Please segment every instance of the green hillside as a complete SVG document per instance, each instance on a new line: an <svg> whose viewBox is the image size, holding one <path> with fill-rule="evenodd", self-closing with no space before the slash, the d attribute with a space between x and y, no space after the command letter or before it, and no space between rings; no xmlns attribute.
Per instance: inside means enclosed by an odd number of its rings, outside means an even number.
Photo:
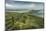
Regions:
<svg viewBox="0 0 46 31"><path fill-rule="evenodd" d="M30 29L35 29L44 28L44 19L41 17L36 16L32 15L30 14L32 13L22 13L10 12L6 12L5 16L6 15L5 17L6 19L5 18L6 24L7 29L17 30Z"/></svg>

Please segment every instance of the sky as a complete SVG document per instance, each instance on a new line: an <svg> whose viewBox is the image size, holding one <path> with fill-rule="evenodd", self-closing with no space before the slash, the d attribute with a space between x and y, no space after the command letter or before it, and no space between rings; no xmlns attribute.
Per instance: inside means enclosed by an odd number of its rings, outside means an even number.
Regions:
<svg viewBox="0 0 46 31"><path fill-rule="evenodd" d="M17 0L6 0L6 9L16 10L17 9L28 9L28 10L16 11L14 12L25 13L23 12L28 12L28 11L33 9L34 10L42 10L40 11L39 12L34 14L33 12L33 16L34 15L42 16L43 18L43 14L44 12L43 11L44 7L43 0L41 3L41 0L38 0L38 2L36 1L37 2L32 2L33 0L32 1L26 0L27 1ZM13 11L12 10L12 12L13 12Z"/></svg>
<svg viewBox="0 0 46 31"><path fill-rule="evenodd" d="M12 10L21 9L31 9L29 10L33 9L38 10L43 9L43 3L40 3L36 2L38 3L28 2L22 1L18 0L20 1L14 0L6 0L6 9L14 9Z"/></svg>

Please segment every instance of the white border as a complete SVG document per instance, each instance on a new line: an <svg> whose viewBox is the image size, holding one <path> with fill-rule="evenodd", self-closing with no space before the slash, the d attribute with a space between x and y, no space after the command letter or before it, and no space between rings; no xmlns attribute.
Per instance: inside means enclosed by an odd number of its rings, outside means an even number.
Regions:
<svg viewBox="0 0 46 31"><path fill-rule="evenodd" d="M16 1L28 1L31 2L29 1L34 2L44 2L46 0L13 0Z"/></svg>
<svg viewBox="0 0 46 31"><path fill-rule="evenodd" d="M5 0L0 0L0 31L5 31ZM44 13L45 12L44 16L45 22L44 20L45 24L45 29L36 29L32 30L34 29L30 30L18 30L21 31L46 31L46 12L45 10ZM26 1L38 2L42 2L46 3L46 2L45 0L38 0L40 1L36 0L25 0ZM44 10L46 7L46 6L45 6L46 4L45 4L44 4L45 7ZM24 0L23 0L23 1L24 1Z"/></svg>
<svg viewBox="0 0 46 31"><path fill-rule="evenodd" d="M5 10L4 5L5 5L4 2L5 4L4 0L0 0L0 31L5 31L5 21L4 14L5 16L4 10L5 12L4 8Z"/></svg>

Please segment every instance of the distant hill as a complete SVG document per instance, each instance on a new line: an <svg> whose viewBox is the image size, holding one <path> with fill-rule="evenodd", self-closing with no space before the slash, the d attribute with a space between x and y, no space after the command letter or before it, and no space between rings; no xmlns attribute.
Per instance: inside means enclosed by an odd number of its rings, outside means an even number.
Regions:
<svg viewBox="0 0 46 31"><path fill-rule="evenodd" d="M23 13L28 13L28 14L32 13L32 15L39 16L39 17L43 17L44 13L44 10L36 10L24 9L18 9L14 10L10 9L6 9L5 12L12 12Z"/></svg>

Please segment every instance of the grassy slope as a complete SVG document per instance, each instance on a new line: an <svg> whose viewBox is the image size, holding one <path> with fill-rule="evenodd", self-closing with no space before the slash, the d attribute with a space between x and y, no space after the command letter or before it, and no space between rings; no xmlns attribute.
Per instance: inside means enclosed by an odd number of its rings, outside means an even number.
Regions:
<svg viewBox="0 0 46 31"><path fill-rule="evenodd" d="M8 26L8 29L15 29L13 30L18 29L30 29L39 28L43 28L44 23L43 20L44 22L43 18L35 16L28 14L24 13L20 13L10 12L6 12L6 26Z"/></svg>

